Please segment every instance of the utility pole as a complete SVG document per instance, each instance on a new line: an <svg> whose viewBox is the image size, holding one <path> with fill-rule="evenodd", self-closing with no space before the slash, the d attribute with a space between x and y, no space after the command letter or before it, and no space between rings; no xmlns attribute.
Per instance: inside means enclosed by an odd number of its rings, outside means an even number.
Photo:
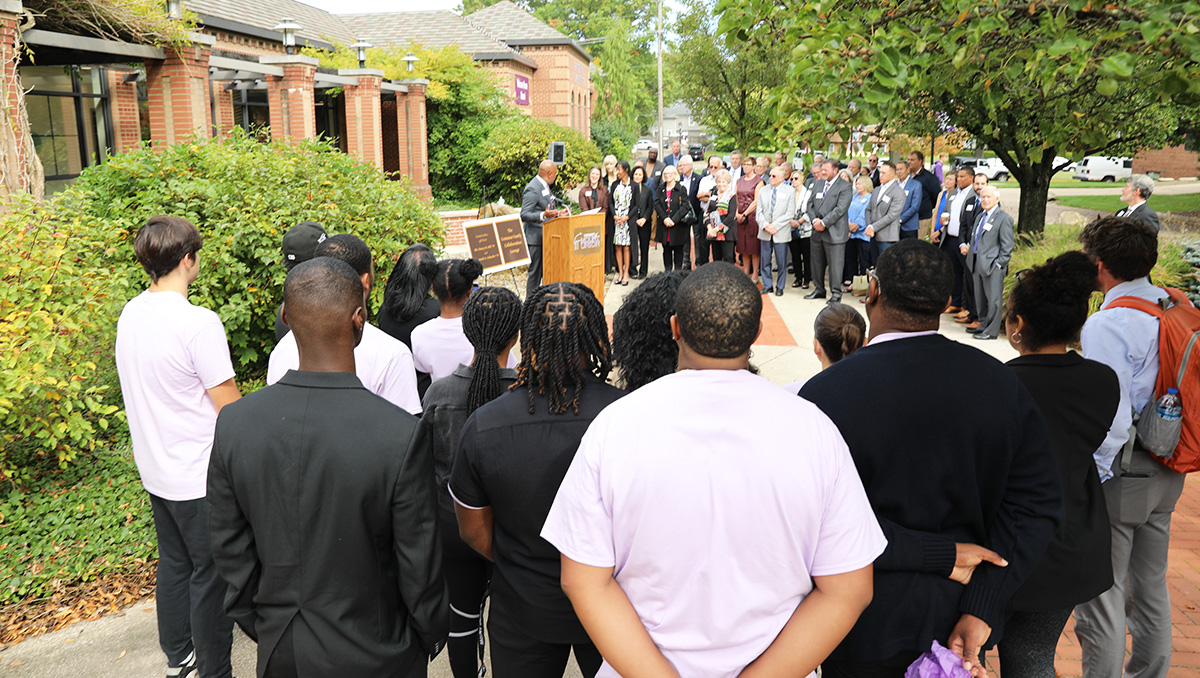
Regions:
<svg viewBox="0 0 1200 678"><path fill-rule="evenodd" d="M657 53L658 87L657 146L658 153L662 155L663 149L663 128L664 124L663 115L663 54L662 31L662 0L658 0L657 5Z"/></svg>

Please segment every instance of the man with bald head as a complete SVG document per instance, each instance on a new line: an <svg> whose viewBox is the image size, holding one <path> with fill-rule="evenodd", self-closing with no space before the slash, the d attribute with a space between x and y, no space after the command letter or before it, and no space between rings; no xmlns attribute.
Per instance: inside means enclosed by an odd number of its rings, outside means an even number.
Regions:
<svg viewBox="0 0 1200 678"><path fill-rule="evenodd" d="M531 262L528 267L526 296L541 285L543 265L542 254L542 228L544 221L556 218L560 213L557 201L551 189L557 177L558 167L553 161L547 159L540 162L537 175L525 186L522 198L521 217Z"/></svg>
<svg viewBox="0 0 1200 678"><path fill-rule="evenodd" d="M442 573L430 439L416 417L366 390L355 374L355 353L367 322L361 278L349 264L329 257L318 257L295 267L286 278L283 314L299 347L299 365L276 383L222 409L218 417L207 477L208 529L217 568L230 587L224 603L229 614L258 645L258 665L263 676L342 675L411 678L426 676L428 658L443 647L449 628L449 606Z"/></svg>

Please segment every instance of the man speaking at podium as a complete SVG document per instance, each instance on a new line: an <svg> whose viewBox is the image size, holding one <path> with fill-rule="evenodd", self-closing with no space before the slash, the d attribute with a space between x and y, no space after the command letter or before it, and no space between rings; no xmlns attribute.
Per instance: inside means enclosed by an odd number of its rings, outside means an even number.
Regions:
<svg viewBox="0 0 1200 678"><path fill-rule="evenodd" d="M543 222L559 216L561 210L555 209L556 199L550 188L555 181L558 170L557 166L552 160L546 159L539 164L538 173L526 186L523 193L521 208L521 217L530 260L528 268L526 298L542 284L542 228Z"/></svg>

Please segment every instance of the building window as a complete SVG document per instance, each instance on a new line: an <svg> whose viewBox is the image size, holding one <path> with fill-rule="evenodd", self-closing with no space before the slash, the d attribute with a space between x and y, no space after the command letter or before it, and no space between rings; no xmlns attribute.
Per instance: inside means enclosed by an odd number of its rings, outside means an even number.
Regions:
<svg viewBox="0 0 1200 678"><path fill-rule="evenodd" d="M255 89L238 89L233 91L234 123L258 138L265 141L270 139L270 121L269 104L267 91Z"/></svg>
<svg viewBox="0 0 1200 678"><path fill-rule="evenodd" d="M113 151L106 69L94 66L26 66L20 68L21 85L27 89L26 104L35 149L44 167L47 195L60 190L80 174L84 168L99 164Z"/></svg>

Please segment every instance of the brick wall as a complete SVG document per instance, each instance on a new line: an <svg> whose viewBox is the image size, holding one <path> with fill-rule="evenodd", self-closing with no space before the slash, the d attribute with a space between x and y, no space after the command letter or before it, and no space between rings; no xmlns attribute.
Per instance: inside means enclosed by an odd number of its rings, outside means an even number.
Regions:
<svg viewBox="0 0 1200 678"><path fill-rule="evenodd" d="M535 61L538 66L531 81L531 106L534 117L549 120L563 126L573 128L586 136L590 133L590 115L594 100L588 63L567 46L555 45L551 46L526 46L521 48L521 53Z"/></svg>
<svg viewBox="0 0 1200 678"><path fill-rule="evenodd" d="M113 69L107 71L113 134L113 145L115 154L135 149L141 144L141 131L136 82L126 83L123 78L129 71Z"/></svg>
<svg viewBox="0 0 1200 678"><path fill-rule="evenodd" d="M219 82L214 84L213 93L215 110L216 128L216 135L223 137L228 137L236 126L242 123L235 116L233 92L223 88L226 83Z"/></svg>
<svg viewBox="0 0 1200 678"><path fill-rule="evenodd" d="M463 224L468 221L472 221L478 219L477 212L473 210L468 210L464 211L455 211L439 212L438 215L443 219L444 225L444 244L447 246L462 245L466 244L465 232L463 228Z"/></svg>
<svg viewBox="0 0 1200 678"><path fill-rule="evenodd" d="M38 196L42 196L42 188L32 185L30 174L39 163L32 145L32 137L25 136L29 130L28 120L24 105L24 94L17 69L21 58L18 26L21 17L11 12L0 12L0 75L3 79L5 89L3 102L5 118L0 128L0 142L15 152L0 161L0 196L21 192L33 192Z"/></svg>
<svg viewBox="0 0 1200 678"><path fill-rule="evenodd" d="M1137 174L1145 174L1151 172L1159 172L1162 178L1191 178L1200 176L1200 154L1187 150L1181 145L1155 150L1148 150L1140 152L1134 157L1132 171Z"/></svg>
<svg viewBox="0 0 1200 678"><path fill-rule="evenodd" d="M284 69L284 76L267 76L271 131L273 139L301 140L314 138L316 134L315 107L313 86L316 69L316 59L298 57L278 57L285 62L275 62Z"/></svg>
<svg viewBox="0 0 1200 678"><path fill-rule="evenodd" d="M494 61L490 62L476 62L494 75L498 85L506 95L515 110L527 115L533 115L532 96L532 91L534 80L534 70L515 61ZM515 101L516 97L515 78L519 75L529 80L531 97L530 105L517 105Z"/></svg>
<svg viewBox="0 0 1200 678"><path fill-rule="evenodd" d="M173 144L182 142L194 134L211 137L208 79L209 48L203 45L190 45L173 51L168 49L167 58L163 60L146 60L147 81L151 135L154 144Z"/></svg>
<svg viewBox="0 0 1200 678"><path fill-rule="evenodd" d="M384 169L383 142L381 131L381 76L373 75L357 76L358 86L345 86L345 114L343 118L346 130L342 136L348 153Z"/></svg>
<svg viewBox="0 0 1200 678"><path fill-rule="evenodd" d="M425 84L408 81L403 83L409 88L407 94L397 93L396 109L394 118L397 131L397 171L408 177L417 193L423 197L432 198L428 172Z"/></svg>

